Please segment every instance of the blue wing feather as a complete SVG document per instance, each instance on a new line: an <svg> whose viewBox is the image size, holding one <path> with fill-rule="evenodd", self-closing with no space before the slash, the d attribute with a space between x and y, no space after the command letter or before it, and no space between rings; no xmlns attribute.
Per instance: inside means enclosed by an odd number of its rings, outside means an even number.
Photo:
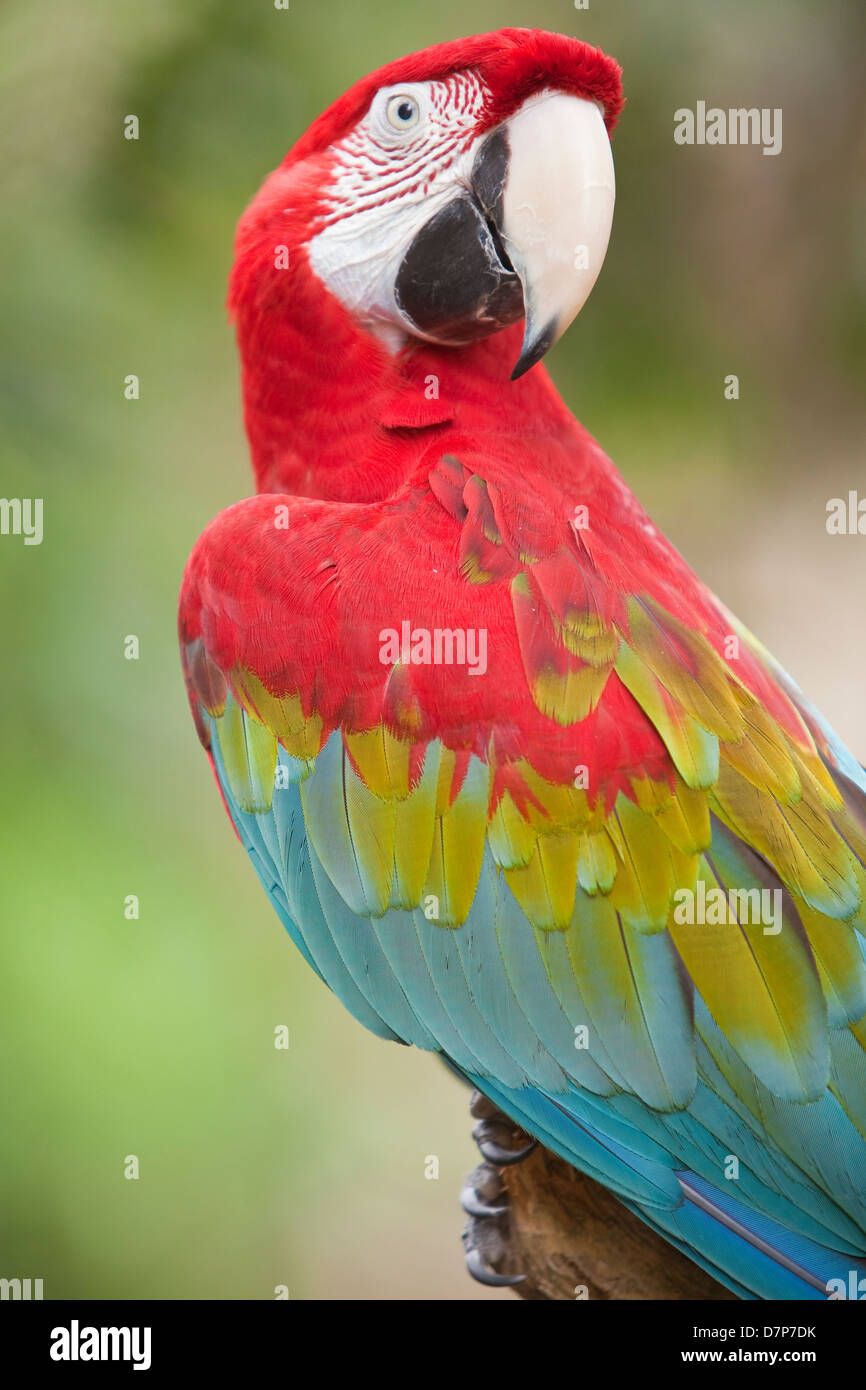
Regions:
<svg viewBox="0 0 866 1390"><path fill-rule="evenodd" d="M827 1280L864 1272L866 1216L866 1142L832 1091L808 1107L780 1100L757 1081L718 1029L699 997L695 1002L698 1086L687 1109L655 1109L637 1096L597 1035L588 1051L574 1047L574 1027L588 1018L561 933L534 933L488 853L470 917L460 929L441 928L420 910L392 909L373 917L351 910L307 841L300 785L316 772L279 751L289 784L276 793L271 811L255 814L241 810L231 791L214 736L215 766L236 828L275 909L304 957L356 1018L380 1036L443 1051L463 1074L541 1142L611 1189L646 1222L742 1298L825 1298ZM863 1056L852 1035L834 1029L834 1070L849 1095ZM734 1190L717 1184L728 1154L739 1158L740 1176ZM834 739L845 773L866 793L866 776ZM370 888L359 879L351 891L369 895ZM355 873L344 853L339 873Z"/></svg>

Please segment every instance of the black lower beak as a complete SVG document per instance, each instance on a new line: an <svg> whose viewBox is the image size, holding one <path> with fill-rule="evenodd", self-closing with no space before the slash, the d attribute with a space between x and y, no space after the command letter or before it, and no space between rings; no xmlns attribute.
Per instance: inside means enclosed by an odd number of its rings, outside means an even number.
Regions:
<svg viewBox="0 0 866 1390"><path fill-rule="evenodd" d="M415 236L400 266L395 285L395 298L401 311L422 335L444 343L458 345L483 337L520 320L524 315L523 289L503 246L500 233L502 196L508 165L508 144L502 127L491 134L479 150L472 169L471 190L463 191L433 216Z"/></svg>

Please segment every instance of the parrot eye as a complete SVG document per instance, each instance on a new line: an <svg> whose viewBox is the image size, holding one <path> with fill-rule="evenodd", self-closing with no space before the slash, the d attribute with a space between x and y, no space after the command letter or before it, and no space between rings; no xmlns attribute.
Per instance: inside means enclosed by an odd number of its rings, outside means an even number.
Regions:
<svg viewBox="0 0 866 1390"><path fill-rule="evenodd" d="M391 97L387 105L386 114L389 124L395 129L401 131L407 130L413 127L418 123L420 116L420 110L418 102L411 96L404 93Z"/></svg>

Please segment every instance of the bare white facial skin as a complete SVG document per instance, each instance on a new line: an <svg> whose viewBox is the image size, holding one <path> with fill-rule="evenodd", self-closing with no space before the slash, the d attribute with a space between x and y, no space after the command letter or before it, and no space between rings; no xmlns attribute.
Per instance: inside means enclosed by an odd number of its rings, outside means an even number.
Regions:
<svg viewBox="0 0 866 1390"><path fill-rule="evenodd" d="M475 74L463 73L444 81L401 85L380 89L364 118L337 148L337 172L328 197L333 210L329 222L309 245L310 266L344 305L397 350L412 330L400 313L393 296L399 265L418 230L453 196L456 188L469 186L470 172L480 138L475 135L487 92ZM417 118L402 125L398 112L404 102L416 103Z"/></svg>

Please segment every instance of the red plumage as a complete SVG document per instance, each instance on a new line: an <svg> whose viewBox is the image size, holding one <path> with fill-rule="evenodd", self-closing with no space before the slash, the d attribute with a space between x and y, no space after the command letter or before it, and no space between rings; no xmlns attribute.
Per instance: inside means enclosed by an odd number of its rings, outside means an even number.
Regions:
<svg viewBox="0 0 866 1390"><path fill-rule="evenodd" d="M501 756L515 758L532 751L534 766L551 782L569 781L575 763L588 766L590 783L612 798L633 774L657 775L670 761L656 729L612 673L597 708L583 721L565 727L540 712L532 697L512 606L510 581L524 569L521 557L532 553L538 660L561 653L552 620L568 604L625 624L624 597L647 594L678 619L702 631L721 654L731 623L672 546L657 531L598 445L566 410L542 366L514 384L507 381L520 339L512 329L461 353L419 344L395 366L383 353L377 379L380 422L368 433L366 458L337 471L315 470L315 483L351 494L334 502L270 493L238 504L219 516L205 532L192 555L187 573L184 640L202 639L220 670L252 669L273 693L301 692L306 714L316 711L331 728L369 729L384 717L401 727L409 700L417 707L416 736L483 753L492 733ZM405 671L406 688L397 688L379 657L379 634L409 618L413 626L486 629L490 642L489 675L475 678L463 668L416 665ZM432 414L449 416L429 425L382 424L412 385L432 373L441 381ZM737 675L793 728L793 713L748 652L737 659ZM500 573L487 582L467 584L460 561L467 549L495 549ZM466 498L470 478L483 477L499 542L492 548ZM459 460L460 487L441 481L443 456ZM575 531L568 520L577 505L589 507L591 530ZM277 507L289 507L288 529L274 526Z"/></svg>
<svg viewBox="0 0 866 1390"><path fill-rule="evenodd" d="M563 35L509 30L452 42L398 61L363 79L318 118L263 187L240 222L229 296L242 360L245 416L259 492L270 493L227 510L207 529L190 558L180 624L185 644L201 637L220 670L251 669L275 694L299 690L305 709L324 718L323 740L334 727L365 730L384 718L401 727L411 705L416 736L481 753L493 738L500 759L532 754L534 767L552 782L569 781L574 764L583 765L608 802L637 774L662 775L671 762L657 730L613 673L589 718L566 726L540 712L527 683L527 665L568 662L555 631L564 604L582 601L606 623L624 621L624 597L646 593L721 650L731 627L715 601L650 521L600 447L568 412L541 364L515 383L508 380L523 330L518 325L460 350L413 340L396 357L343 307L310 268L306 244L321 221L321 197L333 142L360 117L378 87L475 67L493 95L481 126L500 122L537 87L554 85L601 101L610 130L622 106L619 66L600 51ZM486 628L496 649L488 676L473 679L465 669L415 665L396 682L379 661L378 633L409 617L415 626ZM527 554L535 560L530 581L540 616L530 650L522 650L509 587ZM794 733L800 725L788 702L747 651L737 660L737 675ZM501 544L491 546L464 490L471 474L483 478ZM495 574L489 583L466 584L467 562L489 564L495 551ZM568 521L579 505L591 509L592 529L574 532ZM290 529L274 529L274 507L290 505ZM443 456L459 459L457 479L443 474ZM289 246L289 269L275 268L275 250Z"/></svg>

